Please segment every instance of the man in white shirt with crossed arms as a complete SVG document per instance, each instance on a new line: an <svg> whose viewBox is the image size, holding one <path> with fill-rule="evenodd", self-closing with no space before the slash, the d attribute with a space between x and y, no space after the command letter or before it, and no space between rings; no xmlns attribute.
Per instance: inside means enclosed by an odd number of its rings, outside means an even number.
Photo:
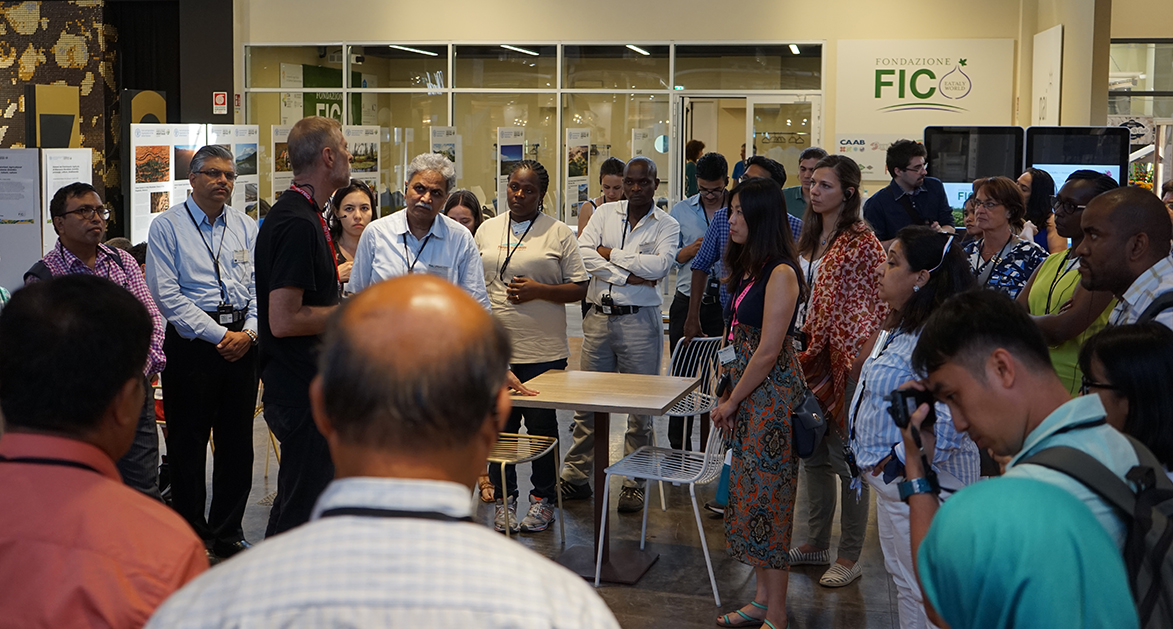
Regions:
<svg viewBox="0 0 1173 629"><path fill-rule="evenodd" d="M624 173L623 186L626 200L602 205L593 214L580 239L580 249L586 269L592 275L586 299L591 306L583 322L583 341L580 366L581 370L655 375L659 373L664 343L661 308L663 299L656 284L665 279L674 262L679 243L679 223L667 213L654 206L655 192L659 182L655 163L646 157L636 157L628 163ZM589 481L593 468L594 426L593 412L576 412L572 446L566 454L562 476L563 499L584 499L592 496ZM650 441L651 416L629 415L624 454L629 454ZM625 479L618 506L620 513L642 510L645 492L631 479Z"/></svg>

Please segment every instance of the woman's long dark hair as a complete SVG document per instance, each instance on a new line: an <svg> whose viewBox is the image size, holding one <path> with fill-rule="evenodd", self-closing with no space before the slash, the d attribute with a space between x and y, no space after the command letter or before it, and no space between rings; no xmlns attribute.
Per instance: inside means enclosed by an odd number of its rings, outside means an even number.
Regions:
<svg viewBox="0 0 1173 629"><path fill-rule="evenodd" d="M816 164L815 169L830 168L834 171L840 182L840 188L844 198L844 206L840 214L837 224L829 242L833 243L838 236L856 223L862 220L860 191L861 173L859 166L853 159L840 155L830 155L823 158ZM823 217L814 211L808 202L803 218L803 228L797 246L798 252L812 255L816 251L823 228Z"/></svg>
<svg viewBox="0 0 1173 629"><path fill-rule="evenodd" d="M1040 233L1045 233L1048 220L1053 212L1050 202L1050 197L1056 193L1055 183L1050 174L1043 170L1031 167L1024 172L1031 174L1031 192L1026 201L1026 218L1037 226Z"/></svg>
<svg viewBox="0 0 1173 629"><path fill-rule="evenodd" d="M473 215L474 222L472 232L475 235L485 220L485 214L487 210L483 208L478 197L469 190L460 189L452 192L446 200L443 210L443 214L447 216L452 208L459 206L469 209Z"/></svg>
<svg viewBox="0 0 1173 629"><path fill-rule="evenodd" d="M747 242L743 245L729 239L723 263L729 274L723 281L736 286L746 275L755 279L765 264L778 259L791 264L796 270L799 284L799 302L805 300L806 290L804 279L798 269L798 256L787 216L784 198L780 187L774 180L767 178L750 178L739 183L730 193L730 206L735 197L738 201L748 231Z"/></svg>
<svg viewBox="0 0 1173 629"><path fill-rule="evenodd" d="M378 218L378 212L379 208L375 193L365 182L357 179L351 179L350 184L335 191L330 200L329 210L326 214L326 222L334 242L338 243L342 234L342 225L337 215L343 201L349 194L357 191L365 193L369 197L372 213L371 220Z"/></svg>
<svg viewBox="0 0 1173 629"><path fill-rule="evenodd" d="M898 329L904 332L914 332L920 330L933 311L948 298L971 289L975 286L976 280L961 247L961 239L948 234L941 233L927 226L908 226L898 231L896 238L900 243L906 261L913 273L928 269L931 273L928 282L911 296L901 309Z"/></svg>
<svg viewBox="0 0 1173 629"><path fill-rule="evenodd" d="M1087 340L1081 349L1078 363L1085 376L1091 374L1091 361L1098 358L1111 385L1115 386L1115 393L1128 399L1128 412L1124 426L1124 432L1136 438L1149 448L1161 463L1168 467L1173 465L1173 429L1169 426L1173 418L1173 350L1173 331L1156 322L1108 327Z"/></svg>

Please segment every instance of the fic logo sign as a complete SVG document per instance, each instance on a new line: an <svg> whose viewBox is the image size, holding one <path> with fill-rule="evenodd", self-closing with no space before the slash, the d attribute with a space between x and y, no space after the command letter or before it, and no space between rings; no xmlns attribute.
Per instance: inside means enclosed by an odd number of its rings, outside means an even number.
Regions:
<svg viewBox="0 0 1173 629"><path fill-rule="evenodd" d="M925 110L958 113L969 111L964 106L948 101L959 101L966 98L973 89L973 82L965 70L969 62L966 58L934 57L911 58L899 57L876 57L874 75L874 99L883 102L896 98L897 103L879 107L876 111L887 112Z"/></svg>

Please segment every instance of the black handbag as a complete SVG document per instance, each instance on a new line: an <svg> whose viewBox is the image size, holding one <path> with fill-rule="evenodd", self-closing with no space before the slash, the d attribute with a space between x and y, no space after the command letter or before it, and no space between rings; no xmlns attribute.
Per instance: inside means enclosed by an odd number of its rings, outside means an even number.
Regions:
<svg viewBox="0 0 1173 629"><path fill-rule="evenodd" d="M799 404L792 410L791 414L794 448L799 457L805 459L813 455L819 444L826 434L827 428L826 416L817 398L812 391L808 388Z"/></svg>

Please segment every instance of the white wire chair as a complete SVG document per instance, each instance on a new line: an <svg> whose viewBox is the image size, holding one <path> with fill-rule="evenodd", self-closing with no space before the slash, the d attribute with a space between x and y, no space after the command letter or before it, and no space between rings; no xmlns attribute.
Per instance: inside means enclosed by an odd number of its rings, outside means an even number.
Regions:
<svg viewBox="0 0 1173 629"><path fill-rule="evenodd" d="M645 548L648 510L646 496L652 480L661 482L661 497L663 497L662 483L688 484L693 511L716 605L721 606L719 594L695 493L695 485L708 483L719 478L723 465L727 438L723 431L715 429L710 432L704 452L691 452L645 445L605 470L604 507L600 531L605 531L608 517L610 478L615 475L644 479L645 498L641 528L640 549ZM716 353L720 338L694 339L688 345L704 341L691 351L682 350L679 343L673 355L674 376L678 353L695 355L701 383L699 389L673 408L672 415L684 415L691 410L702 409L711 410L716 401L713 391L717 368ZM603 546L600 544L596 563L595 586L600 584Z"/></svg>
<svg viewBox="0 0 1173 629"><path fill-rule="evenodd" d="M717 398L714 393L717 379L716 356L722 341L721 337L702 337L687 341L680 339L672 352L668 375L680 377L702 377L699 386L669 410L666 415L685 418L690 424L694 418L711 412L717 406ZM661 509L666 512L666 501L662 482L659 482ZM689 430L685 429L682 435L687 435ZM711 365L712 369L701 373Z"/></svg>
<svg viewBox="0 0 1173 629"><path fill-rule="evenodd" d="M506 491L506 466L535 461L552 452L555 454L551 457L555 477L558 508L558 519L562 543L565 544L565 521L562 503L559 474L561 466L557 454L559 441L555 437L510 433L500 433L497 442L489 453L488 462L500 464L500 485L503 496ZM505 514L505 534L510 537L510 523L509 510L506 505Z"/></svg>

